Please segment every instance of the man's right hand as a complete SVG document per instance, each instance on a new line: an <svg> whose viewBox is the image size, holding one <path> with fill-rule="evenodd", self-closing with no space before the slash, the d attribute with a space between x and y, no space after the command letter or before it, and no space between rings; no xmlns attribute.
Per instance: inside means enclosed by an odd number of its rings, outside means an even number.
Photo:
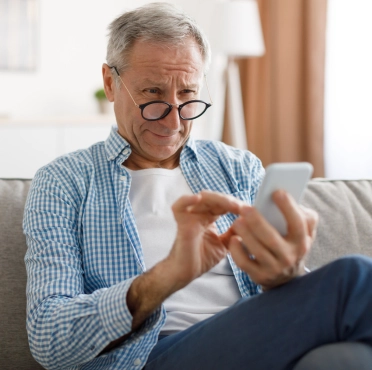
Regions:
<svg viewBox="0 0 372 370"><path fill-rule="evenodd" d="M215 222L220 216L229 212L238 214L243 203L234 197L219 193L208 191L204 191L199 194L191 196L184 196L174 203L172 208L177 224L177 233L175 242L171 251L167 259L172 267L169 272L173 279L178 281L181 288L212 268L222 260L228 251L220 234L219 236Z"/></svg>
<svg viewBox="0 0 372 370"><path fill-rule="evenodd" d="M228 250L224 243L223 236L218 235L215 222L220 216L229 212L239 214L243 203L234 197L219 193L208 191L204 191L196 195L184 196L177 200L172 207L173 214L177 223L177 233L175 241L170 253L167 258L160 262L151 269L134 280L127 294L127 305L133 317L132 330L136 330L166 298L212 268L226 256Z"/></svg>

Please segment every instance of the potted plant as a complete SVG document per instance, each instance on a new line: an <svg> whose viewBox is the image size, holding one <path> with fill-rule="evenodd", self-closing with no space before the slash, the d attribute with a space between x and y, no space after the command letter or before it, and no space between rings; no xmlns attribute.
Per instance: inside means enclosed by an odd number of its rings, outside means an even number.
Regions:
<svg viewBox="0 0 372 370"><path fill-rule="evenodd" d="M99 88L101 89L96 90L94 94L95 97L98 103L99 108L99 112L102 114L106 114L109 113L110 107L110 105L103 88Z"/></svg>

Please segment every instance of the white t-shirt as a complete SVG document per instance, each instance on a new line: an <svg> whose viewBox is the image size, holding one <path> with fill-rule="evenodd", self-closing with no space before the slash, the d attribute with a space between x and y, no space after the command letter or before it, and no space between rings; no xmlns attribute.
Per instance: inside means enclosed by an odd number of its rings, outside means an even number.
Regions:
<svg viewBox="0 0 372 370"><path fill-rule="evenodd" d="M132 178L132 182L129 196L134 214L142 246L146 268L149 269L168 255L176 236L176 224L170 207L180 196L192 193L179 167L172 170L156 168L134 171L127 169ZM166 335L175 333L185 329L194 324L211 316L235 303L241 296L230 265L226 257L211 270L192 282L184 288L170 296L164 303L167 314L167 318L161 333Z"/></svg>

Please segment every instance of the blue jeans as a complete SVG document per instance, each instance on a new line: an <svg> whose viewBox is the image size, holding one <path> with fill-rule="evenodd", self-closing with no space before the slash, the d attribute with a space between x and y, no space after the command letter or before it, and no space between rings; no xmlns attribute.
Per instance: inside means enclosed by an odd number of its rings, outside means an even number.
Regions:
<svg viewBox="0 0 372 370"><path fill-rule="evenodd" d="M300 361L296 365L294 370L371 370L372 366L372 348L370 345L359 342L339 342L321 346L311 351L302 357Z"/></svg>
<svg viewBox="0 0 372 370"><path fill-rule="evenodd" d="M301 358L315 348L331 343L342 342L362 342L372 347L372 259L360 256L350 256L335 261L315 271L277 288L251 298L244 298L234 305L209 319L199 323L182 332L160 339L149 356L145 369L150 370L185 369L189 370L249 369L255 370L292 369Z"/></svg>

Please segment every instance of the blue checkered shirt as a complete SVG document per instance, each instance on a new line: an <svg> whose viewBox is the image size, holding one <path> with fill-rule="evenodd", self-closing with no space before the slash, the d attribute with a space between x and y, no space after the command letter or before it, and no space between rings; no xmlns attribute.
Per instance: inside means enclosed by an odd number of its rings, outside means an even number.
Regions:
<svg viewBox="0 0 372 370"><path fill-rule="evenodd" d="M25 259L28 274L27 293L27 326L30 348L33 355L47 369L141 369L146 363L148 356L155 344L166 317L164 306L157 309L146 321L142 327L115 349L100 355L101 351L112 341L131 331L132 317L126 303L126 294L133 280L146 269L139 237L129 199L131 177L122 165L131 153L130 145L119 135L115 126L106 141L98 143L88 148L58 158L38 171L33 180L26 204L23 225L28 247ZM231 194L251 204L264 175L262 164L252 153L236 149L219 142L195 140L190 138L181 153L180 166L187 182L194 194L206 189ZM259 287L228 257L242 297L247 297L259 293ZM219 232L225 232L234 219L234 215L228 214L216 221Z"/></svg>

